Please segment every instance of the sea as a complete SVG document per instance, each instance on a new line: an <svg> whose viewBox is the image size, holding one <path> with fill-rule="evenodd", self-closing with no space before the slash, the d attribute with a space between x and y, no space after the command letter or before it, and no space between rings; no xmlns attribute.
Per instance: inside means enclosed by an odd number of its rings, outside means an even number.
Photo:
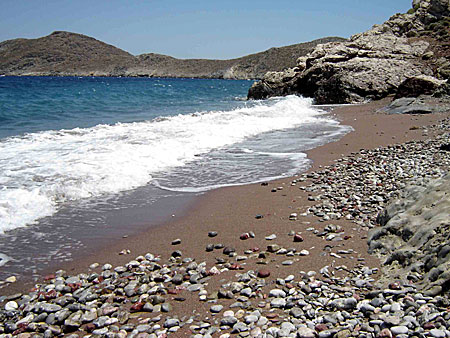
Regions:
<svg viewBox="0 0 450 338"><path fill-rule="evenodd" d="M221 187L261 182L294 175L306 170L311 164L304 151L338 139L351 130L328 115L323 107L313 105L311 99L294 96L281 97L260 101L246 100L247 91L253 82L244 80L86 77L4 77L0 78L0 280L10 276L38 278L41 270L70 260L103 244L148 228L182 212L196 196Z"/></svg>

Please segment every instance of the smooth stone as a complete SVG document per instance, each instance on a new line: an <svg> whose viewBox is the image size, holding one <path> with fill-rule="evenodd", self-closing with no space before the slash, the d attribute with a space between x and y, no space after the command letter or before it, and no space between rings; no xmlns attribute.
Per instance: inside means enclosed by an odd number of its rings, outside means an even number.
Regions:
<svg viewBox="0 0 450 338"><path fill-rule="evenodd" d="M192 292L196 292L202 289L203 287L203 285L201 284L192 284L194 285L189 285L187 288L188 291Z"/></svg>
<svg viewBox="0 0 450 338"><path fill-rule="evenodd" d="M244 323L241 322L237 322L237 323L233 325L232 332L233 333L238 333L242 332L247 331L249 330L248 326Z"/></svg>
<svg viewBox="0 0 450 338"><path fill-rule="evenodd" d="M7 278L6 277L5 282L10 283L15 283L17 280L16 276L11 276Z"/></svg>
<svg viewBox="0 0 450 338"><path fill-rule="evenodd" d="M175 318L167 318L164 323L164 327L169 329L170 328L177 326L179 326L180 322L179 319Z"/></svg>
<svg viewBox="0 0 450 338"><path fill-rule="evenodd" d="M18 308L18 304L14 301L10 301L5 304L4 309L7 311L16 311Z"/></svg>
<svg viewBox="0 0 450 338"><path fill-rule="evenodd" d="M245 323L249 325L250 324L257 322L259 318L257 317L259 316L253 315L246 315L244 319Z"/></svg>
<svg viewBox="0 0 450 338"><path fill-rule="evenodd" d="M175 250L177 251L172 252L171 256L175 258L180 257L182 256L182 252L179 250Z"/></svg>
<svg viewBox="0 0 450 338"><path fill-rule="evenodd" d="M439 338L445 338L446 336L446 335L445 331L438 329L431 329L429 332L432 337Z"/></svg>
<svg viewBox="0 0 450 338"><path fill-rule="evenodd" d="M224 312L223 315L225 317L234 317L234 311L230 310L228 310Z"/></svg>
<svg viewBox="0 0 450 338"><path fill-rule="evenodd" d="M181 244L181 238L180 240L179 238L174 240L170 243L173 245L177 245Z"/></svg>
<svg viewBox="0 0 450 338"><path fill-rule="evenodd" d="M275 298L270 302L270 306L273 308L284 308L286 305L286 300L283 298Z"/></svg>
<svg viewBox="0 0 450 338"><path fill-rule="evenodd" d="M228 255L235 252L236 251L235 248L229 247L225 247L223 250L223 254Z"/></svg>
<svg viewBox="0 0 450 338"><path fill-rule="evenodd" d="M297 307L293 307L290 311L289 313L292 317L297 318L298 318L302 317L304 313L301 309Z"/></svg>
<svg viewBox="0 0 450 338"><path fill-rule="evenodd" d="M230 326L230 327L236 324L238 320L233 316L226 316L221 319L220 324L224 326Z"/></svg>
<svg viewBox="0 0 450 338"><path fill-rule="evenodd" d="M262 278L266 278L270 276L270 271L266 269L260 269L257 274L257 277Z"/></svg>
<svg viewBox="0 0 450 338"><path fill-rule="evenodd" d="M297 337L300 338L315 338L316 336L316 334L315 330L305 327L301 327L297 329Z"/></svg>
<svg viewBox="0 0 450 338"><path fill-rule="evenodd" d="M299 234L295 234L294 237L294 242L302 242L304 241L303 237Z"/></svg>
<svg viewBox="0 0 450 338"><path fill-rule="evenodd" d="M209 231L208 234L208 236L212 238L213 237L215 237L219 234L215 231Z"/></svg>
<svg viewBox="0 0 450 338"><path fill-rule="evenodd" d="M408 327L401 325L403 326L395 326L391 327L391 332L395 335L407 334L408 332Z"/></svg>
<svg viewBox="0 0 450 338"><path fill-rule="evenodd" d="M222 305L213 305L212 307L211 305L210 311L213 313L218 313L222 311L223 307Z"/></svg>
<svg viewBox="0 0 450 338"><path fill-rule="evenodd" d="M165 312L166 313L171 311L172 309L172 307L170 303L163 303L161 306L161 312Z"/></svg>
<svg viewBox="0 0 450 338"><path fill-rule="evenodd" d="M274 234L272 234L270 235L265 237L266 240L273 240L277 238L278 237Z"/></svg>
<svg viewBox="0 0 450 338"><path fill-rule="evenodd" d="M269 297L284 298L286 297L286 292L280 289L271 289L269 293Z"/></svg>

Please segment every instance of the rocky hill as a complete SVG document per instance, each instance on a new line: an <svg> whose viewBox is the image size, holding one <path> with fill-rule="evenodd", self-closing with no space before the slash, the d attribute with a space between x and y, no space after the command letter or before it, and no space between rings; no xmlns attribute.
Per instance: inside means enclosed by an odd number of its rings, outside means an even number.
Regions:
<svg viewBox="0 0 450 338"><path fill-rule="evenodd" d="M319 44L334 41L341 41L345 39L333 37L326 38L279 48L272 48L266 51L230 60L178 59L169 56L152 53L134 56L120 49L84 35L67 32L57 31L47 36L36 39L17 39L0 42L0 74L7 75L47 75L100 76L130 76L175 77L214 78L244 79L261 78L268 71L281 71L287 68L295 66L295 61L298 57L303 56L310 52Z"/></svg>
<svg viewBox="0 0 450 338"><path fill-rule="evenodd" d="M436 91L442 85L449 87L438 79L447 81L450 73L450 17L450 2L446 0L414 0L412 9L405 14L397 14L381 25L376 25L369 31L352 36L349 41L328 43L319 45L308 55L297 60L297 66L282 72L268 72L261 82L255 83L249 91L248 98L260 99L273 96L298 94L314 98L317 103L342 103L359 102L369 99L379 99L391 94L396 94L397 90L406 80L410 81L409 87L415 91L414 95L420 94L421 87L431 88ZM401 95L408 95L407 91ZM442 93L442 87L438 90Z"/></svg>
<svg viewBox="0 0 450 338"><path fill-rule="evenodd" d="M140 55L136 58L140 59L138 69L129 69L132 75L146 75L162 77L189 77L212 78L239 79L261 79L267 71L281 71L287 68L295 66L296 59L307 54L311 51L319 44L335 41L345 41L345 39L334 37L329 37L308 42L277 48L272 48L266 51L234 59L226 60L190 59L178 59L168 56L153 53Z"/></svg>
<svg viewBox="0 0 450 338"><path fill-rule="evenodd" d="M11 75L78 75L82 76L89 75L122 75L127 68L136 64L136 61L134 56L120 49L84 35L67 32L56 31L47 36L36 39L17 39L5 41L0 44L0 74Z"/></svg>

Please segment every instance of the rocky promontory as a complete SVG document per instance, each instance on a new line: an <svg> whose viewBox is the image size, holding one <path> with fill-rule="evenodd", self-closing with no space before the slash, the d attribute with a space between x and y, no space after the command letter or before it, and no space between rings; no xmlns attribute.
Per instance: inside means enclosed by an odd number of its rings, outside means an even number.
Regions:
<svg viewBox="0 0 450 338"><path fill-rule="evenodd" d="M283 72L268 72L261 81L254 83L247 96L252 99L263 99L268 97L295 94L314 98L317 104L361 102L370 99L379 99L397 93L398 88L408 79L425 76L447 81L450 73L450 52L449 48L450 28L450 3L445 0L414 0L412 9L405 14L397 14L381 25L376 25L368 31L352 36L348 41L327 43L319 45L308 55L297 60L297 66Z"/></svg>
<svg viewBox="0 0 450 338"><path fill-rule="evenodd" d="M262 52L228 60L190 59L178 59L170 56L152 53L135 56L123 50L85 35L61 31L57 31L47 36L35 39L18 39L5 41L0 43L0 74L11 76L116 76L143 77L204 78L247 79L262 78L267 71L281 71L287 68L295 66L295 61L298 57L303 56L310 52L319 44L334 41L341 41L345 39L334 37L325 38L308 42L277 48L272 48Z"/></svg>

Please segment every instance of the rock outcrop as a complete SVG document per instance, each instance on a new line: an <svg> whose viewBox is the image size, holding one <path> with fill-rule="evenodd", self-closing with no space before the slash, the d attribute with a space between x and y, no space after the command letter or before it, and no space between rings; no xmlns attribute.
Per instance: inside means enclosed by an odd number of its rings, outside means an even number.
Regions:
<svg viewBox="0 0 450 338"><path fill-rule="evenodd" d="M18 39L0 42L0 74L18 76L23 75L92 76L131 76L154 77L222 78L229 79L249 79L262 78L267 71L281 71L287 68L295 66L296 59L310 52L319 44L334 41L342 41L346 39L333 37L277 48L272 48L266 51L230 60L179 59L164 55L151 53L134 56L122 50L85 35L67 32L58 31L47 36L36 39Z"/></svg>
<svg viewBox="0 0 450 338"><path fill-rule="evenodd" d="M437 294L450 289L450 234L448 230L450 226L450 174L445 177L409 187L406 191L404 198L398 200L391 204L377 217L381 227L373 228L369 233L368 241L369 245L369 252L377 254L385 259L383 268L386 276L390 279L394 278L413 281L423 289L433 294Z"/></svg>
<svg viewBox="0 0 450 338"><path fill-rule="evenodd" d="M348 42L334 42L318 45L310 54L297 60L297 67L278 73L268 72L261 81L254 84L247 95L251 99L262 99L272 96L297 94L315 98L316 103L343 103L360 102L370 99L379 99L397 92L398 87L409 78L425 76L435 76L448 79L446 63L449 59L448 40L450 33L449 2L445 0L423 0L413 2L413 9L405 14L397 14L381 25L376 25L369 31L352 36Z"/></svg>

